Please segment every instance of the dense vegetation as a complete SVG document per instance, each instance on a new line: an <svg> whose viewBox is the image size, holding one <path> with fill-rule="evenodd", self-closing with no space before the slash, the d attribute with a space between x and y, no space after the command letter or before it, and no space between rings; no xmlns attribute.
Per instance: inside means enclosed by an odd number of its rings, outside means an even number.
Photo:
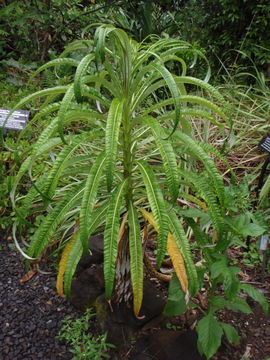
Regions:
<svg viewBox="0 0 270 360"><path fill-rule="evenodd" d="M209 360L219 348L223 334L230 342L239 343L238 333L231 325L218 321L217 312L225 307L235 311L251 312L249 305L240 295L243 291L260 303L267 313L267 303L261 293L249 285L240 283L238 276L240 268L231 262L228 251L236 246L246 248L246 238L254 242L269 231L269 205L270 177L264 176L261 191L255 192L263 157L257 150L258 141L269 132L269 92L267 74L269 66L268 31L270 13L266 1L214 2L209 0L193 1L113 1L35 1L4 1L0 14L0 30L1 78L2 107L31 110L31 120L20 134L10 131L2 136L0 200L1 228L12 232L18 250L29 260L39 259L50 246L59 256L57 287L59 294L70 296L72 278L82 254L88 251L88 239L92 233L104 232L104 267L105 293L107 300L132 301L135 316L139 318L143 295L144 267L144 248L141 237L146 241L148 232L156 233L156 272L160 267L166 254L170 257L176 276L170 280L167 311L168 315L177 315L190 306L198 307L202 313L197 326L199 349ZM203 286L208 305L205 311L194 300ZM215 87L209 84L211 65L215 76Z"/></svg>

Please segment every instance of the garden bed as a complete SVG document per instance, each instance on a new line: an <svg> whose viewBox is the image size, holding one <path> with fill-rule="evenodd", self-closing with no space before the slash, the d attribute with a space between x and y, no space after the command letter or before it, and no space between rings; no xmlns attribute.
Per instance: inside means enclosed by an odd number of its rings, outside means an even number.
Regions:
<svg viewBox="0 0 270 360"><path fill-rule="evenodd" d="M32 360L39 359L46 360L71 359L72 355L69 351L69 347L56 338L61 327L61 322L67 315L75 319L83 314L76 309L67 301L57 295L55 288L55 273L45 274L38 273L26 282L23 260L14 248L13 242L2 238L0 255L1 259L0 282L1 301L0 302L2 331L0 335L0 360ZM250 303L254 313L250 315L229 311L221 311L220 316L221 320L236 326L241 336L241 344L237 346L229 345L226 341L222 344L220 351L211 359L216 360L263 360L270 357L270 317L264 315L259 305ZM162 342L162 337L165 333L165 343L159 355L163 357L165 352L168 359L175 360L181 351L182 360L191 360L192 343L195 347L196 340L193 332L187 332L185 342L189 341L189 348L183 344L170 350L166 345L166 341L169 345L171 339L182 335L184 329L180 330L175 318L169 318L163 317L140 330L137 334L138 343L133 342L128 349L117 348L111 351L111 359L149 359L144 350L151 345L151 339L156 339L158 344ZM270 285L269 276L266 276L264 283L260 282L260 273L256 268L250 269L243 268L240 274L242 281L251 282L270 299ZM41 264L42 270L50 270L49 264L45 262ZM160 359L155 345L156 359Z"/></svg>

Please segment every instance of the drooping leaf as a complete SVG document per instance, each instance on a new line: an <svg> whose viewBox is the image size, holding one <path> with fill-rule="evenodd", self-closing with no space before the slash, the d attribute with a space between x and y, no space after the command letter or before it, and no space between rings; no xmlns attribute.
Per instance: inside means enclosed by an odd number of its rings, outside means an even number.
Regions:
<svg viewBox="0 0 270 360"><path fill-rule="evenodd" d="M168 69L164 66L156 63L156 64L151 65L155 68L154 69L158 71L164 79L171 93L173 100L175 109L175 117L174 126L172 131L171 134L173 134L176 129L178 125L179 121L181 121L181 125L182 129L183 132L188 133L190 132L190 126L188 122L184 118L180 116L181 114L181 110L180 95L179 90L174 78Z"/></svg>
<svg viewBox="0 0 270 360"><path fill-rule="evenodd" d="M126 179L116 188L111 197L107 213L105 230L104 233L104 269L105 289L105 293L107 300L111 299L114 284L115 272L115 268L117 256L117 246L119 227L120 215L120 211L123 204L123 200L124 192L126 184Z"/></svg>
<svg viewBox="0 0 270 360"><path fill-rule="evenodd" d="M48 214L31 239L30 244L28 251L28 256L34 256L38 257L42 252L50 241L57 227L66 217L68 212L74 205L83 195L83 192L85 184L84 183L80 183L68 194L64 196L64 197Z"/></svg>
<svg viewBox="0 0 270 360"><path fill-rule="evenodd" d="M191 296L194 296L198 290L198 278L196 269L192 257L189 243L186 235L182 225L180 221L177 217L173 210L172 210L167 213L169 223L169 227L173 235L176 244L180 252L184 259L188 277L189 289ZM181 280L179 279L182 284ZM184 288L183 289L185 292Z"/></svg>
<svg viewBox="0 0 270 360"><path fill-rule="evenodd" d="M171 143L169 139L165 140L165 133L159 125L155 118L147 117L146 120L150 127L152 131L158 149L161 155L163 161L163 165L166 176L171 197L172 197L172 202L175 202L179 191L179 180L177 168L177 164L174 150Z"/></svg>
<svg viewBox="0 0 270 360"><path fill-rule="evenodd" d="M183 257L171 233L168 234L167 250L169 255L170 255L174 269L184 292L187 293L188 289L188 279L187 277L185 265Z"/></svg>
<svg viewBox="0 0 270 360"><path fill-rule="evenodd" d="M61 259L59 263L58 272L56 283L56 285L57 293L62 297L64 296L63 287L63 277L66 269L68 258L69 255L75 243L79 241L78 238L79 234L77 229L77 231L75 231L70 240L69 240L62 253Z"/></svg>
<svg viewBox="0 0 270 360"><path fill-rule="evenodd" d="M133 301L134 313L137 318L141 308L143 296L143 265L142 246L142 242L140 232L140 226L137 211L131 201L129 207L128 213L129 235L129 247L130 253L131 273L131 277L133 293Z"/></svg>
<svg viewBox="0 0 270 360"><path fill-rule="evenodd" d="M150 205L157 225L157 233L158 231L157 242L158 247L157 250L157 266L160 267L166 251L166 247L168 231L168 223L166 215L165 207L165 203L160 189L156 178L152 170L148 164L144 161L138 161L139 168L142 175Z"/></svg>
<svg viewBox="0 0 270 360"><path fill-rule="evenodd" d="M106 161L106 169L107 185L109 192L112 187L115 168L116 164L117 150L119 135L120 126L122 118L123 106L123 101L119 101L116 97L112 102L109 111L107 119L106 131L105 136Z"/></svg>
<svg viewBox="0 0 270 360"><path fill-rule="evenodd" d="M81 60L76 70L75 76L74 79L74 94L77 101L80 102L82 98L82 92L81 85L82 77L86 71L89 65L94 59L94 54L88 54Z"/></svg>
<svg viewBox="0 0 270 360"><path fill-rule="evenodd" d="M95 203L99 184L101 180L103 170L105 165L106 157L104 152L98 156L96 160L92 166L87 178L80 211L80 239L82 243L84 251L87 252L88 248L88 241L89 237L88 228L88 224L91 218L91 214Z"/></svg>
<svg viewBox="0 0 270 360"><path fill-rule="evenodd" d="M50 67L54 67L63 65L78 66L79 63L78 60L77 60L70 58L58 58L50 61L38 68L31 76L29 80L29 82L41 72L44 70L45 70Z"/></svg>

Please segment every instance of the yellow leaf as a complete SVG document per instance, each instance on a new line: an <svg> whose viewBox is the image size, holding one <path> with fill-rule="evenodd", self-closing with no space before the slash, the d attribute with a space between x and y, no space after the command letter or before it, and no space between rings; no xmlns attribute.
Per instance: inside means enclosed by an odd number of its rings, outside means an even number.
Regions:
<svg viewBox="0 0 270 360"><path fill-rule="evenodd" d="M173 265L174 269L179 280L182 288L185 293L187 293L188 289L188 280L187 276L183 257L174 239L173 235L170 232L168 235L167 250L171 258Z"/></svg>
<svg viewBox="0 0 270 360"><path fill-rule="evenodd" d="M157 225L155 221L154 217L152 213L150 213L143 208L140 208L140 211L145 219L149 222L149 224L153 226L153 227L157 232Z"/></svg>
<svg viewBox="0 0 270 360"><path fill-rule="evenodd" d="M187 293L188 289L188 280L185 265L184 260L179 248L178 247L172 234L170 232L168 235L167 250L171 258L173 265L175 271L184 292ZM146 211L145 209L141 208L140 210L143 216L149 223L157 232L157 225L152 214Z"/></svg>
<svg viewBox="0 0 270 360"><path fill-rule="evenodd" d="M73 234L73 235L65 247L63 251L61 259L59 263L59 267L56 284L57 293L62 297L64 297L63 286L63 278L66 268L68 257L74 245L75 244L79 233L78 230Z"/></svg>

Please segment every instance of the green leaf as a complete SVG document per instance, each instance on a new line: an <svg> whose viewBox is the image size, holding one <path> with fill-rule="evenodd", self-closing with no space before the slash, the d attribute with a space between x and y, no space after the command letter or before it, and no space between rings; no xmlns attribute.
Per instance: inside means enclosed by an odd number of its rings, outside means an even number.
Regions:
<svg viewBox="0 0 270 360"><path fill-rule="evenodd" d="M179 281L175 273L172 279L169 284L169 288L168 299L165 306L164 313L165 316L177 316L182 314L186 312L186 307L185 294L182 289Z"/></svg>
<svg viewBox="0 0 270 360"><path fill-rule="evenodd" d="M198 333L198 345L201 350L205 356L209 359L216 353L221 344L221 339L223 331L221 325L211 313L201 319L198 324L196 329Z"/></svg>
<svg viewBox="0 0 270 360"><path fill-rule="evenodd" d="M88 249L88 244L89 234L87 230L89 221L91 221L91 214L93 210L93 207L95 203L99 184L101 180L103 168L104 168L106 159L104 151L98 156L96 160L92 166L86 181L85 190L83 196L80 212L80 237L85 253Z"/></svg>
<svg viewBox="0 0 270 360"><path fill-rule="evenodd" d="M71 85L66 92L66 93L62 100L60 108L58 112L58 129L59 135L64 143L66 143L63 132L63 126L67 112L69 108L71 103L74 96L74 87L75 86Z"/></svg>
<svg viewBox="0 0 270 360"><path fill-rule="evenodd" d="M30 256L34 256L38 257L42 252L51 240L51 236L56 232L57 227L67 216L68 212L82 196L85 184L81 183L66 195L63 198L49 213L44 220L35 233L31 239L29 248L28 253Z"/></svg>
<svg viewBox="0 0 270 360"><path fill-rule="evenodd" d="M181 121L181 125L182 129L183 132L188 133L190 132L190 127L189 123L184 119L186 118L179 116L181 115L181 111L180 94L179 90L174 78L170 72L165 66L158 64L152 64L153 68L159 72L165 81L171 93L173 99L175 110L175 117L174 126L172 131L171 134L173 134L176 129L178 125L179 121Z"/></svg>
<svg viewBox="0 0 270 360"><path fill-rule="evenodd" d="M135 208L130 201L128 213L129 235L129 248L130 252L131 272L131 277L133 292L134 315L138 317L140 309L142 304L143 292L143 265L142 246L142 242L140 232L140 226L137 212Z"/></svg>
<svg viewBox="0 0 270 360"><path fill-rule="evenodd" d="M43 193L47 198L51 198L53 197L60 177L62 172L63 171L68 160L72 155L75 150L79 147L81 143L85 141L88 137L88 134L91 139L91 134L84 133L83 135L76 136L71 144L67 145L65 145L58 155L56 159L53 163L53 165L47 176L47 179L44 186Z"/></svg>
<svg viewBox="0 0 270 360"><path fill-rule="evenodd" d="M117 149L119 136L120 126L122 118L123 108L123 102L116 98L112 102L109 111L107 119L106 131L105 136L106 161L106 171L107 183L108 191L110 191L112 187L117 155Z"/></svg>
<svg viewBox="0 0 270 360"><path fill-rule="evenodd" d="M157 242L158 247L157 250L157 266L160 267L166 251L167 238L168 232L168 225L165 208L165 204L162 193L158 185L158 182L151 167L144 161L138 161L139 168L142 175L151 209L153 213L155 220L157 224L157 233L158 231Z"/></svg>
<svg viewBox="0 0 270 360"><path fill-rule="evenodd" d="M172 198L172 202L176 201L179 190L179 179L175 154L171 143L169 139L164 140L165 134L163 130L155 119L151 117L147 117L146 120L150 127L152 131L158 149L162 157L163 165L167 180L170 194Z"/></svg>
<svg viewBox="0 0 270 360"><path fill-rule="evenodd" d="M226 301L223 297L217 296L211 296L209 300L209 310L211 313L215 313L215 312L224 308L225 306L226 308Z"/></svg>
<svg viewBox="0 0 270 360"><path fill-rule="evenodd" d="M43 65L34 72L31 76L29 80L29 82L38 74L44 70L50 67L55 67L61 65L63 65L78 66L79 63L78 60L77 60L70 58L59 58L52 60Z"/></svg>
<svg viewBox="0 0 270 360"><path fill-rule="evenodd" d="M215 189L221 204L223 204L224 198L224 189L223 180L216 167L213 161L210 157L204 150L197 141L194 140L189 136L185 134L178 132L177 131L176 135L178 139L182 142L188 147L188 151L196 158L200 160L203 164L208 173L211 177L213 181Z"/></svg>
<svg viewBox="0 0 270 360"><path fill-rule="evenodd" d="M226 256L220 256L220 259L211 265L211 278L215 279L219 277L219 276L224 274L224 272L226 272L228 267L227 263L227 259Z"/></svg>
<svg viewBox="0 0 270 360"><path fill-rule="evenodd" d="M88 54L81 60L77 68L74 79L74 94L77 101L80 102L82 99L82 92L81 85L82 77L86 71L89 65L94 59L94 55L92 54Z"/></svg>
<svg viewBox="0 0 270 360"><path fill-rule="evenodd" d="M244 299L237 297L235 299L226 302L226 307L234 311L240 311L244 313L248 314L252 313L252 311L250 307Z"/></svg>
<svg viewBox="0 0 270 360"><path fill-rule="evenodd" d="M230 343L235 343L233 344L239 345L240 343L240 339L237 330L231 325L226 323L220 322L220 324L224 332L227 339Z"/></svg>
<svg viewBox="0 0 270 360"><path fill-rule="evenodd" d="M241 283L240 288L248 294L253 300L258 302L261 305L263 310L265 314L268 314L269 308L267 300L265 297L259 290L252 286L248 284L242 284Z"/></svg>
<svg viewBox="0 0 270 360"><path fill-rule="evenodd" d="M115 272L115 268L117 256L118 238L119 229L120 211L123 204L123 198L127 181L126 179L119 185L113 193L110 200L106 220L106 224L104 234L104 269L105 289L105 293L107 300L111 299L114 284Z"/></svg>
<svg viewBox="0 0 270 360"><path fill-rule="evenodd" d="M266 229L266 228L256 223L252 223L250 217L251 216L247 213L248 214L243 214L232 217L231 218L227 217L225 220L226 222L231 228L234 231L238 234L245 236L248 236L257 237L265 233Z"/></svg>

